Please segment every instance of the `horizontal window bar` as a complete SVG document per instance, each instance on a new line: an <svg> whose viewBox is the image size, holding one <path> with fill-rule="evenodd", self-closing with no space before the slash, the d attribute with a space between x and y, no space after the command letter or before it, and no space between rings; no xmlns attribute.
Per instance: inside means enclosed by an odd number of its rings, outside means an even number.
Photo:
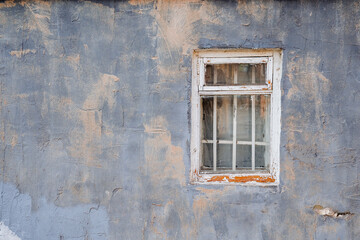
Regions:
<svg viewBox="0 0 360 240"><path fill-rule="evenodd" d="M252 141L237 141L235 142L239 145L252 145ZM217 140L217 143L220 144L231 144L234 142L231 140ZM256 142L255 140L255 145L258 145L265 146L270 144L266 142ZM213 143L213 140L208 140L204 139L203 141L202 139L202 143Z"/></svg>
<svg viewBox="0 0 360 240"><path fill-rule="evenodd" d="M219 57L226 58L249 58L251 55L251 58L256 57L271 57L274 55L274 51L281 51L281 49L277 48L273 48L275 49L210 49L197 49L193 51L200 56L198 57L201 58L221 58Z"/></svg>
<svg viewBox="0 0 360 240"><path fill-rule="evenodd" d="M204 64L230 64L234 63L241 64L253 64L266 63L268 62L268 58L264 57L256 57L254 58L204 58Z"/></svg>
<svg viewBox="0 0 360 240"><path fill-rule="evenodd" d="M235 90L241 91L250 90L248 91L257 90L272 90L267 86L269 85L229 85L223 86L217 85L219 86L199 86L199 90L204 91L222 91Z"/></svg>
<svg viewBox="0 0 360 240"><path fill-rule="evenodd" d="M199 93L202 96L219 95L250 95L267 94L272 94L272 90L240 90L235 91L233 90L220 91L216 90L212 91L204 91L200 90Z"/></svg>
<svg viewBox="0 0 360 240"><path fill-rule="evenodd" d="M250 173L251 174L255 174L253 173L260 174L269 174L269 171L264 169L265 168L255 168L255 172L254 170L251 170L251 166L250 168L236 168L236 170L226 169L218 168L218 170L217 171L213 171L212 168L205 168L200 170L200 173L205 174L226 174L228 173L233 174L234 172L238 172L242 174Z"/></svg>

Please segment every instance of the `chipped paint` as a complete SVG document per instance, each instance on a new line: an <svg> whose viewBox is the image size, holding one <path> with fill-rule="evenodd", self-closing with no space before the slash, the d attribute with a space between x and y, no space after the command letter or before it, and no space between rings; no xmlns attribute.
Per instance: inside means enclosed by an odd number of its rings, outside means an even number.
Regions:
<svg viewBox="0 0 360 240"><path fill-rule="evenodd" d="M234 177L227 175L222 175L224 176L218 175L220 176L214 176L209 179L205 180L208 182L220 182L239 183L255 182L262 183L271 183L275 182L275 179L273 177L269 176L270 177L262 176L256 176L258 175L250 176L234 176Z"/></svg>
<svg viewBox="0 0 360 240"><path fill-rule="evenodd" d="M328 217L337 218L348 220L351 219L351 218L354 214L350 212L342 212L334 211L333 209L326 207L324 207L320 205L316 205L313 207L313 211L318 214L322 216Z"/></svg>
<svg viewBox="0 0 360 240"><path fill-rule="evenodd" d="M185 184L185 168L183 160L183 150L181 147L172 145L170 132L166 129L168 124L165 118L161 116L155 118L150 120L150 124L144 124L145 132L149 135L145 142L145 151L146 167L146 171L151 177L153 184L160 184L161 181L168 181L168 179L176 179L183 187ZM161 154L165 154L165 158L161 161L156 160Z"/></svg>

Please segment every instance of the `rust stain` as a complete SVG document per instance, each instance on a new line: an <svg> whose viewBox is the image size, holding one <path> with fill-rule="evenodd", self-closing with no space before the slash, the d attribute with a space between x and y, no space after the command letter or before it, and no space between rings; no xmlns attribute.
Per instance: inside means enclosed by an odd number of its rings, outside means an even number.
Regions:
<svg viewBox="0 0 360 240"><path fill-rule="evenodd" d="M262 176L258 175L248 176L237 176L233 177L225 175L216 175L218 176L214 176L207 180L205 181L210 182L231 182L240 183L253 182L266 183L270 183L275 182L275 179L271 176Z"/></svg>

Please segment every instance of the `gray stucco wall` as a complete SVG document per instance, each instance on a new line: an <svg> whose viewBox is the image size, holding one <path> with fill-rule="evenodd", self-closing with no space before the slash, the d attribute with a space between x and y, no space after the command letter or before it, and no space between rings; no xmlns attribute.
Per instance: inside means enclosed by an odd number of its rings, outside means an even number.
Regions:
<svg viewBox="0 0 360 240"><path fill-rule="evenodd" d="M0 220L22 239L291 239L360 239L360 181L359 177L360 125L360 4L356 1L160 1L104 1L0 2L0 91L1 197ZM192 50L200 48L274 48L284 48L282 88L281 183L279 187L203 186L189 184L190 158L190 118L191 66ZM331 207L340 211L352 211L355 215L349 220L326 218L314 214L312 207L316 204Z"/></svg>

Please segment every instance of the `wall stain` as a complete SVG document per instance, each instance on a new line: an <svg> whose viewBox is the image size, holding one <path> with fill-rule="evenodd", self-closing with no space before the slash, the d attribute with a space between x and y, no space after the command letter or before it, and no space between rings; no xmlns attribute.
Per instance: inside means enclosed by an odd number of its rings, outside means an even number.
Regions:
<svg viewBox="0 0 360 240"><path fill-rule="evenodd" d="M31 53L35 54L36 53L36 49L23 49L25 50L12 51L11 50L10 55L15 56L18 58L20 58L25 55Z"/></svg>
<svg viewBox="0 0 360 240"><path fill-rule="evenodd" d="M171 133L167 129L167 122L165 118L161 116L159 116L150 120L150 124L144 124L145 132L148 136L145 141L145 150L146 170L147 174L151 177L152 184L156 185L159 184L161 185L163 181L167 181L169 179L173 179L177 181L180 185L184 186L186 181L185 180L185 166L183 160L183 150L181 147L172 145L171 140Z"/></svg>

